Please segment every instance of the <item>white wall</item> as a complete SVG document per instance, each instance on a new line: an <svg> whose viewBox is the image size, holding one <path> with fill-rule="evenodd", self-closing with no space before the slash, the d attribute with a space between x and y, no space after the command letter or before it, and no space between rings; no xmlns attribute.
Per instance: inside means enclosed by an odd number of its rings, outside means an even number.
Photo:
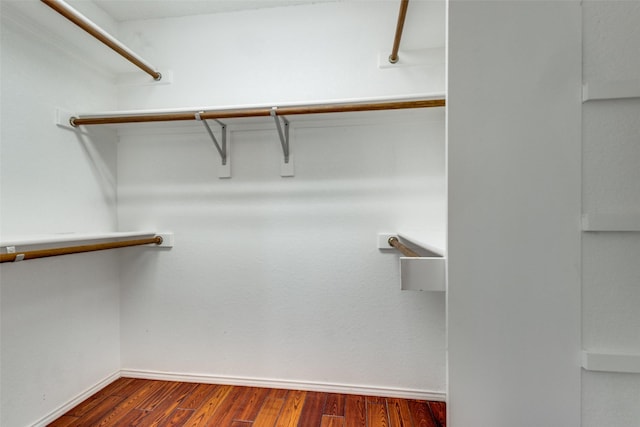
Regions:
<svg viewBox="0 0 640 427"><path fill-rule="evenodd" d="M444 295L436 293L401 292L399 286L397 254L380 253L376 248L376 233L408 228L445 230L444 145L444 110L437 110L322 118L304 122L292 117L296 177L279 177L281 151L273 121L265 118L250 125L235 124L232 130L232 179L217 179L218 156L201 125L132 127L121 130L118 154L119 221L121 229L156 228L175 232L175 248L159 256L122 252L122 365L125 370L271 380L311 387L320 384L441 392L445 390L445 338ZM377 69L378 48L388 50L397 14L396 2L315 5L200 17L124 23L122 37L134 36L176 71L174 85L123 89L119 98L121 108L320 101L333 98L396 96L442 89L442 71L432 80L426 68ZM443 34L424 41L425 45L443 43Z"/></svg>
<svg viewBox="0 0 640 427"><path fill-rule="evenodd" d="M449 197L448 357L449 424L453 426L505 427L518 426L580 426L580 140L581 14L579 1L548 2L530 1L451 1L449 10L448 45L448 175Z"/></svg>
<svg viewBox="0 0 640 427"><path fill-rule="evenodd" d="M640 234L636 232L585 232L583 238L583 349L593 352L640 355L640 267L637 262L640 251ZM583 104L583 212L587 214L608 213L636 214L640 212L640 194L638 187L640 176L640 99L590 101ZM638 80L640 65L640 3L632 1L621 2L587 1L583 4L584 52L583 80L588 84L613 81ZM582 417L584 426L637 426L640 422L640 374L583 371Z"/></svg>
<svg viewBox="0 0 640 427"><path fill-rule="evenodd" d="M2 240L37 234L116 230L115 194L115 168L116 156L113 132L99 131L80 135L53 125L54 107L97 109L115 108L112 82L49 41L55 38L24 16L9 3L2 1L1 89L0 202L0 235ZM119 369L119 296L117 259L115 254L76 255L0 265L1 335L0 387L2 391L0 424L4 426L29 426Z"/></svg>
<svg viewBox="0 0 640 427"><path fill-rule="evenodd" d="M119 368L120 322L122 317L123 368L436 391L444 391L444 304L442 295L397 292L397 258L373 249L375 232L409 228L443 227L442 111L424 113L372 116L356 123L334 119L326 129L305 122L294 126L297 177L278 178L279 149L274 130L262 125L233 129L233 179L216 179L216 154L198 126L122 130L119 157L121 229L156 227L175 230L178 240L173 251L83 255L0 266L2 426L31 424ZM450 186L450 424L455 425L578 425L579 269L577 226L579 198L576 114L579 25L576 2L454 2L450 13L449 150ZM112 132L71 133L51 126L54 106L85 111L125 108L261 104L436 92L442 89L443 74L434 68L376 69L377 53L387 51L393 29L387 22L398 11L396 2L300 7L123 24L123 38L155 62L176 72L173 86L119 87L117 103L110 77L49 42L58 39L22 16L2 1L2 133L0 141L0 236L115 229L116 148ZM638 354L636 234L585 233L582 246L583 348ZM583 212L637 212L637 100L588 103L583 106ZM586 1L583 8L584 81L637 79L638 3ZM582 371L582 425L633 426L638 418L638 375ZM410 49L442 45L442 8L432 2L415 2L406 27L425 43L402 45ZM107 17L91 15L112 30L119 29ZM389 211L389 199L407 209ZM118 291L120 261L123 266L121 296ZM546 410L532 412L531 403Z"/></svg>
<svg viewBox="0 0 640 427"><path fill-rule="evenodd" d="M228 106L248 104L264 105L352 98L414 95L418 93L442 92L444 85L444 67L399 67L379 69L377 65L380 51L387 58L391 49L398 12L397 1L346 2L287 7L169 19L124 22L120 29L121 39L160 68L173 70L175 81L173 85L161 86L123 87L119 93L119 109L169 108L203 106ZM412 2L405 27L402 50L444 47L445 8L443 1Z"/></svg>

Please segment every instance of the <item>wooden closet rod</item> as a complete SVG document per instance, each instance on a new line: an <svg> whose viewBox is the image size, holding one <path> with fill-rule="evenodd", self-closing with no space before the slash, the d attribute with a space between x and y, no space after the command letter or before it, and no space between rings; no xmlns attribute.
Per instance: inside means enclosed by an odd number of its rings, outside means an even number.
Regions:
<svg viewBox="0 0 640 427"><path fill-rule="evenodd" d="M218 119L260 117L269 117L274 108L277 115L281 116L326 113L335 113L401 109L439 107L445 106L445 99L429 99L425 100L397 101L389 102L341 104L310 105L306 106L272 107L241 109L182 112L177 112L142 114L105 116L71 117L69 121L72 126L114 124L150 122L181 121L195 120L198 112L201 119Z"/></svg>
<svg viewBox="0 0 640 427"><path fill-rule="evenodd" d="M398 54L401 39L403 31L404 24L407 12L409 0L401 0L400 8L397 23L392 52L389 57L389 62L393 64L397 63L399 59Z"/></svg>
<svg viewBox="0 0 640 427"><path fill-rule="evenodd" d="M160 245L163 241L162 237L156 236L151 238L113 242L57 248L20 252L14 253L0 254L0 263L17 261L16 259L24 260L63 255L88 252L111 249L152 244Z"/></svg>
<svg viewBox="0 0 640 427"><path fill-rule="evenodd" d="M403 244L395 237L390 237L388 240L389 245L395 248L399 251L404 255L408 257L420 257L420 255L409 248Z"/></svg>
<svg viewBox="0 0 640 427"><path fill-rule="evenodd" d="M149 75L155 80L160 81L163 76L154 67L100 27L62 0L40 0L44 3L104 44Z"/></svg>

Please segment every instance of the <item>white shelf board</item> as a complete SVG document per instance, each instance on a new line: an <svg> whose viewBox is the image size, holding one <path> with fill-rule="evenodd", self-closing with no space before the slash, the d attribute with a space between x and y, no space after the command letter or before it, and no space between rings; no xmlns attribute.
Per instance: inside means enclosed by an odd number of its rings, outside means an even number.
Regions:
<svg viewBox="0 0 640 427"><path fill-rule="evenodd" d="M591 213L582 215L582 231L615 231L626 232L633 231L635 232L640 231L640 213Z"/></svg>
<svg viewBox="0 0 640 427"><path fill-rule="evenodd" d="M640 98L640 79L634 79L636 80L614 81L596 81L588 82L583 84L583 101L617 99Z"/></svg>
<svg viewBox="0 0 640 427"><path fill-rule="evenodd" d="M445 253L446 234L443 230L442 232L432 232L427 234L423 233L419 235L415 233L378 233L377 238L377 248L381 250L395 250L388 242L389 238L396 237L400 239L401 243L408 243L412 245L425 250L439 256L444 257Z"/></svg>
<svg viewBox="0 0 640 427"><path fill-rule="evenodd" d="M582 351L582 366L585 370L594 371L624 373L640 373L640 354L629 354L603 353L588 351Z"/></svg>
<svg viewBox="0 0 640 427"><path fill-rule="evenodd" d="M390 51L386 50L378 52L378 68L383 69L388 69L408 67L415 67L419 66L424 67L445 67L445 46L441 47L406 50L400 50L398 53L398 61L394 63L389 62Z"/></svg>
<svg viewBox="0 0 640 427"><path fill-rule="evenodd" d="M421 247L440 256L445 256L446 248L446 234L444 230L440 232L433 231L425 233L398 232L398 237L407 241L416 246Z"/></svg>

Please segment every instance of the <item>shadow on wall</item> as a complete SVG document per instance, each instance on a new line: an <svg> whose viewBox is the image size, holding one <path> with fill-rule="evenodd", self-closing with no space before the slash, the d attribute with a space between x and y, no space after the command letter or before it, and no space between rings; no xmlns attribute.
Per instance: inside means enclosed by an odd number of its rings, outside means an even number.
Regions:
<svg viewBox="0 0 640 427"><path fill-rule="evenodd" d="M86 158L89 162L93 174L102 192L103 199L107 205L115 206L117 197L117 135L114 130L101 128L93 128L88 131L77 130L73 130L78 141L85 150Z"/></svg>

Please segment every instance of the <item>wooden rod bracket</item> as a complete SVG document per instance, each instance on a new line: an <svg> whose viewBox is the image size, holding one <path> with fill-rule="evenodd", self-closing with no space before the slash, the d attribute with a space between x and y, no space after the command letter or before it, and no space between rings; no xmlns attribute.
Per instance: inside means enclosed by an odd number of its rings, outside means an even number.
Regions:
<svg viewBox="0 0 640 427"><path fill-rule="evenodd" d="M388 240L389 245L395 248L399 251L404 255L408 257L420 257L420 255L416 252L401 243L397 237L390 237Z"/></svg>

